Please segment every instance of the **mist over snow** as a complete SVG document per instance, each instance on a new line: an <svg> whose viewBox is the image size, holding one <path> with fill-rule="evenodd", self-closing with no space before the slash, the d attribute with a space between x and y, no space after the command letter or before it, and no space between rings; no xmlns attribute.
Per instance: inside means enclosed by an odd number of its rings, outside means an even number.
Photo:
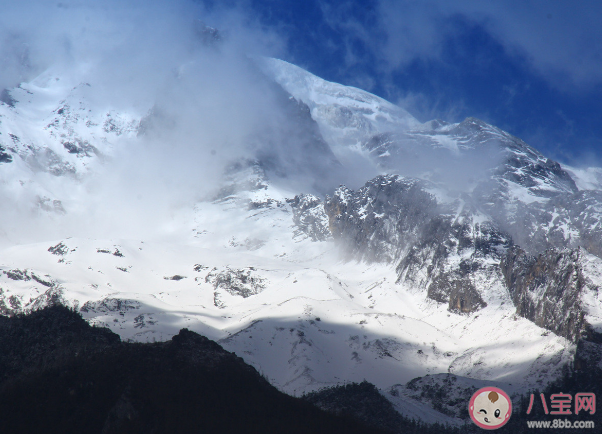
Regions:
<svg viewBox="0 0 602 434"><path fill-rule="evenodd" d="M282 45L281 39L259 27L237 10L207 12L194 1L146 1L60 2L30 1L5 4L0 19L0 56L4 59L0 66L0 88L12 89L27 82L47 98L25 114L35 119L37 109L53 109L53 104L83 101L97 112L126 113L141 125L138 134L113 137L104 158L88 164L87 173L70 174L68 183L41 170L28 173L22 185L2 184L4 233L11 241L68 236L111 236L136 237L156 231L197 200L211 198L220 187L224 172L233 163L261 158L274 166L272 175L294 194L325 188L317 180L331 178L327 188L335 188L342 179L333 179L330 172L341 174L340 166L325 144L319 151L324 154L317 158L304 130L309 126L296 120L288 96L279 87L260 72L251 59L266 55L277 56ZM61 200L63 211L49 216L34 205L39 197ZM15 177L4 170L5 180Z"/></svg>

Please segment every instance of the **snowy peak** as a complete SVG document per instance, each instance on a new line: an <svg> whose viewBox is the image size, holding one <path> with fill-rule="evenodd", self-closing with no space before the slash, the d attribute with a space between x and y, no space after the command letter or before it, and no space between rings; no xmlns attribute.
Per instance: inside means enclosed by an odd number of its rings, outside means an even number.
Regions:
<svg viewBox="0 0 602 434"><path fill-rule="evenodd" d="M325 138L331 146L352 145L356 144L369 136L380 132L406 130L420 124L416 119L403 109L381 98L360 89L326 81L292 64L281 60L270 58L264 58L256 60L264 72L278 83L289 93L309 106L312 116L318 123Z"/></svg>

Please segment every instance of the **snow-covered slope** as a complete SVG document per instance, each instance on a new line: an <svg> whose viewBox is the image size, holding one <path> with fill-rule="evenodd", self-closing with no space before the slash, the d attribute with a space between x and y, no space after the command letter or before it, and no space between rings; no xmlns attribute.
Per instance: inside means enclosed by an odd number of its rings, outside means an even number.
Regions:
<svg viewBox="0 0 602 434"><path fill-rule="evenodd" d="M73 175L85 172L96 156L110 155L112 148L120 136L135 135L142 113L129 112L119 113L109 105L89 103L95 97L95 91L89 83L75 81L49 70L29 83L24 83L10 92L14 105L0 104L0 127L2 146L16 165L24 163L33 171L44 171L54 175L68 174Z"/></svg>

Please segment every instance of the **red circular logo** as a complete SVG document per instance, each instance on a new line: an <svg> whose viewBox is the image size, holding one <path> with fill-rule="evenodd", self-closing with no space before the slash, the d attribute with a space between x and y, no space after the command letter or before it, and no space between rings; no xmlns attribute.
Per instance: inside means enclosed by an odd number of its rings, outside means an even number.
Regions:
<svg viewBox="0 0 602 434"><path fill-rule="evenodd" d="M508 395L501 389L494 387L485 387L477 391L473 394L469 404L469 413L472 420L475 424L481 428L489 430L497 429L505 425L508 421L512 412L512 404Z"/></svg>

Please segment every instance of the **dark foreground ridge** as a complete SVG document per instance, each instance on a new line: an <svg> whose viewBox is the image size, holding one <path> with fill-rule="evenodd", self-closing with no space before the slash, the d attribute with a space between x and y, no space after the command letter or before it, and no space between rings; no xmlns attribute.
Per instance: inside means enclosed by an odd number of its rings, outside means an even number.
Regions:
<svg viewBox="0 0 602 434"><path fill-rule="evenodd" d="M392 405L378 390L373 384L365 381L359 384L354 383L338 386L307 394L304 398L318 407L335 414L353 417L370 426L380 428L388 432L398 434L460 434L466 431L461 428L453 428L436 424L427 424L407 419L397 412Z"/></svg>
<svg viewBox="0 0 602 434"><path fill-rule="evenodd" d="M28 314L0 318L0 433L84 433L88 434L137 433L246 433L288 433L439 434L475 433L483 431L470 423L456 428L414 422L398 414L389 401L370 383L352 384L326 389L297 399L282 393L272 386L251 366L210 339L184 329L169 342L141 344L121 342L119 336L104 328L92 327L77 313L63 306L56 305ZM542 391L549 397L552 393L588 391L602 398L602 371L597 367L600 357L594 345L580 350L583 357L578 366L568 368L562 378ZM509 423L497 433L527 433L532 431L526 427L527 420L552 420L539 409L527 417L528 397L513 397L515 409ZM584 418L596 421L596 428L602 424L599 411L595 416ZM579 432L573 430L549 431L545 432Z"/></svg>
<svg viewBox="0 0 602 434"><path fill-rule="evenodd" d="M27 315L0 318L0 432L5 433L129 433L367 433L383 433L380 429L366 427L348 417L330 414L301 399L288 396L275 389L252 367L211 340L185 329L168 342L144 344L121 342L118 336L106 329L91 327L76 313L63 306L53 306Z"/></svg>
<svg viewBox="0 0 602 434"><path fill-rule="evenodd" d="M564 393L574 395L580 392L595 393L598 400L597 407L602 393L602 370L597 368L586 370L567 368L559 379L542 390L533 390L534 406L531 413L527 414L531 394L512 397L513 408L512 415L508 423L494 432L501 434L529 434L537 431L552 434L576 434L586 432L599 432L602 425L602 412L597 410L594 415L584 412L578 415L561 416L545 414L540 399L541 392L546 398L549 406L551 394ZM466 403L466 413L463 424L455 427L411 421L399 414L385 397L380 394L375 386L367 382L350 384L329 388L306 395L305 398L319 407L334 414L353 417L372 427L376 427L395 434L477 434L487 432L472 423L468 417L468 399ZM574 423L578 422L593 421L595 425L594 429L582 429L550 428L537 430L529 427L528 423L535 421L546 421L552 424L555 419ZM445 399L445 390L429 390L422 392L427 395L433 394L436 399Z"/></svg>

